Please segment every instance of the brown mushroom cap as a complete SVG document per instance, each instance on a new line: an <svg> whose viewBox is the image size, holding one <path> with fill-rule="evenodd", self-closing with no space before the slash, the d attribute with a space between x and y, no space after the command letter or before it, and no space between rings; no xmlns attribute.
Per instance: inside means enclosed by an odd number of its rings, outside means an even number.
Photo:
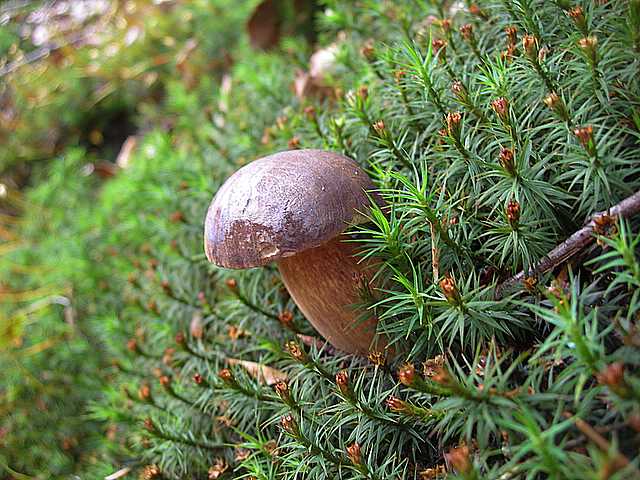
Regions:
<svg viewBox="0 0 640 480"><path fill-rule="evenodd" d="M350 224L356 223L362 218L357 211L366 211L369 203L366 191L374 188L370 179L353 160L336 153L318 150L293 150L278 153L256 160L235 172L219 190L209 207L206 217L204 239L206 255L209 261L223 267L240 269L260 266L320 245L337 236Z"/></svg>

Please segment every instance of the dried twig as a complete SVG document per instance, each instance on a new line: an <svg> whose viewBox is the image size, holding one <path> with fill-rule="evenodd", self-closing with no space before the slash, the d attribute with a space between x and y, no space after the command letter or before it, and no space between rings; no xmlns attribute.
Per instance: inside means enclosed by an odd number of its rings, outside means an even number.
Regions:
<svg viewBox="0 0 640 480"><path fill-rule="evenodd" d="M605 216L618 217L632 217L640 212L640 191L623 200L619 203L606 211L596 213L587 224L549 252L545 257L540 260L536 266L528 271L522 271L506 280L496 288L495 295L496 298L501 298L505 292L517 285L521 284L525 277L534 277L543 273L550 271L570 258L579 252L594 240L594 233L597 221Z"/></svg>
<svg viewBox="0 0 640 480"><path fill-rule="evenodd" d="M576 427L586 438L603 452L607 454L612 454L612 460L617 469L621 469L630 465L629 459L621 453L612 449L611 443L599 433L587 422L577 417L574 417L572 413L567 411L562 414L568 419L573 418ZM638 469L634 467L634 470L639 473Z"/></svg>
<svg viewBox="0 0 640 480"><path fill-rule="evenodd" d="M605 426L597 426L593 428L597 433L601 435L613 432L627 427L628 426L627 422L619 422L614 424ZM575 448L582 445L590 440L584 436L569 441L564 444L566 450Z"/></svg>
<svg viewBox="0 0 640 480"><path fill-rule="evenodd" d="M116 480L129 474L132 468L130 467L124 467L110 475L104 477L104 480Z"/></svg>

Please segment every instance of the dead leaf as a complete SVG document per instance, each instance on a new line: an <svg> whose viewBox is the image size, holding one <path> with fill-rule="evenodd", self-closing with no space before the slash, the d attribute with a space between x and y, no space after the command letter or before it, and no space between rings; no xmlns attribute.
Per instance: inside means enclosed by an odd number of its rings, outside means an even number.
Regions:
<svg viewBox="0 0 640 480"><path fill-rule="evenodd" d="M198 41L190 37L186 42L183 48L176 56L176 68L181 75L183 81L189 90L197 85L197 76L198 78L197 70L190 62L192 54L198 46Z"/></svg>
<svg viewBox="0 0 640 480"><path fill-rule="evenodd" d="M265 383L268 385L272 385L281 381L285 381L288 377L284 372L260 363L231 358L227 358L229 365L242 367L253 377L261 383Z"/></svg>
<svg viewBox="0 0 640 480"><path fill-rule="evenodd" d="M99 161L93 164L93 173L97 174L100 178L104 179L108 179L113 177L117 173L118 169L117 165L111 162L107 161Z"/></svg>
<svg viewBox="0 0 640 480"><path fill-rule="evenodd" d="M281 24L282 20L279 13L279 0L263 0L256 8L248 21L246 26L252 48L266 50L274 47L278 44L281 34Z"/></svg>
<svg viewBox="0 0 640 480"><path fill-rule="evenodd" d="M297 98L302 99L308 96L311 91L313 87L309 73L305 71L301 70L297 70L295 76L293 86L294 92Z"/></svg>
<svg viewBox="0 0 640 480"><path fill-rule="evenodd" d="M129 136L125 141L122 146L116 160L116 165L123 169L127 168L129 165L131 155L137 143L137 136Z"/></svg>
<svg viewBox="0 0 640 480"><path fill-rule="evenodd" d="M309 62L309 73L315 84L319 85L323 85L327 76L335 73L337 62L337 55L339 51L339 47L335 42L326 47L320 49L313 53Z"/></svg>
<svg viewBox="0 0 640 480"><path fill-rule="evenodd" d="M197 339L201 339L204 334L204 327L202 321L202 314L198 312L195 312L190 323L190 332L192 336Z"/></svg>
<svg viewBox="0 0 640 480"><path fill-rule="evenodd" d="M232 86L232 77L229 73L225 73L222 78L220 89L220 98L218 103L218 107L220 111L226 113L228 110L228 99L231 92Z"/></svg>
<svg viewBox="0 0 640 480"><path fill-rule="evenodd" d="M302 99L309 97L328 98L334 97L334 89L327 83L327 78L335 73L337 65L337 56L339 49L338 43L333 43L328 46L320 49L313 53L309 61L309 71L297 70L293 85L293 90L297 98Z"/></svg>
<svg viewBox="0 0 640 480"><path fill-rule="evenodd" d="M316 83L313 77L308 72L301 70L297 70L296 73L293 84L293 90L297 98L301 100L308 97L326 98L330 98L334 97L334 90L331 86L326 86Z"/></svg>

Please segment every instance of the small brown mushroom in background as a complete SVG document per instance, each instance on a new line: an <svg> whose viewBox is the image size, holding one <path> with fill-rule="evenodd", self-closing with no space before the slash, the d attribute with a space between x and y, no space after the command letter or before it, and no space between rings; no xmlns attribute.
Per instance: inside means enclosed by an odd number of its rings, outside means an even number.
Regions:
<svg viewBox="0 0 640 480"><path fill-rule="evenodd" d="M365 219L358 211L365 211L370 203L366 191L375 188L367 175L354 161L339 154L318 150L296 150L277 153L252 162L239 170L226 181L214 198L206 214L204 238L206 255L210 262L226 268L244 269L276 262L286 287L301 311L317 330L335 347L349 353L367 354L375 336L376 319L370 318L362 321L360 312L354 310L353 305L359 303L357 278L370 279L371 273L364 262L359 264L354 255L357 249L354 244L341 241L340 235L347 227Z"/></svg>

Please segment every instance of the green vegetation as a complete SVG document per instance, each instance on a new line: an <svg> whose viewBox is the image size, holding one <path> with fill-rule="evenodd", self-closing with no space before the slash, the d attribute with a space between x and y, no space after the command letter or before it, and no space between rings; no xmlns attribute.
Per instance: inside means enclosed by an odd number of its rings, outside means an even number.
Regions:
<svg viewBox="0 0 640 480"><path fill-rule="evenodd" d="M5 85L19 123L0 125L7 147L0 156L9 189L1 208L0 362L0 448L1 478L99 478L118 472L147 479L207 478L484 479L625 479L640 476L640 341L638 334L640 299L640 162L638 158L640 130L640 4L637 0L598 2L512 0L467 2L325 0L316 11L312 36L300 1L263 2L260 27L280 26L277 46L266 52L251 47L242 28L256 3L194 2L186 6L141 4L134 14L119 6L112 14L140 24L145 35L111 56L87 44L66 57L22 66ZM371 205L368 222L351 228L344 240L357 240L361 256L380 260L363 305L379 319L378 328L394 349L362 358L338 353L323 341L297 309L273 266L243 271L224 270L208 263L202 248L203 220L212 195L237 168L263 155L292 148L318 148L340 152L356 160L370 174L386 206ZM123 141L135 133L136 143L123 168L112 165ZM41 142L53 125L59 127L54 148ZM47 88L41 104L27 104L35 91ZM12 186L29 182L22 195ZM112 38L126 39L124 26Z"/></svg>

